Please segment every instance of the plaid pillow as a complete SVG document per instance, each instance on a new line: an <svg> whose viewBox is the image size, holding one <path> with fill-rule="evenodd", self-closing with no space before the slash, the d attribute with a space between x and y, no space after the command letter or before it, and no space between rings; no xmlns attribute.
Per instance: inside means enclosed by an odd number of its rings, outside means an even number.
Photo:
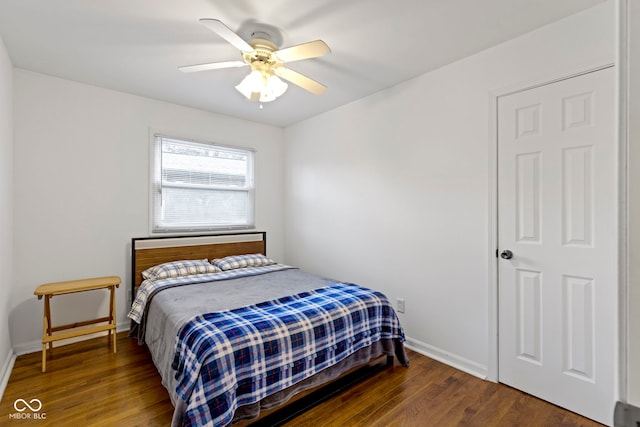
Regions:
<svg viewBox="0 0 640 427"><path fill-rule="evenodd" d="M184 260L169 262L154 266L147 269L141 273L144 279L154 280L179 277L200 274L214 273L221 272L221 269L211 264L206 258L202 260Z"/></svg>
<svg viewBox="0 0 640 427"><path fill-rule="evenodd" d="M247 254L245 255L241 255L229 256L214 260L213 265L224 271L241 268L265 266L275 264L277 263L261 254Z"/></svg>

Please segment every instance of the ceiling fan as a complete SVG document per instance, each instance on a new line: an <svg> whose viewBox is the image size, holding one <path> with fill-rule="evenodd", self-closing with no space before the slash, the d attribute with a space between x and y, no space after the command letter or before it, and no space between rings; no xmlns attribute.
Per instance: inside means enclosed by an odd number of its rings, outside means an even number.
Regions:
<svg viewBox="0 0 640 427"><path fill-rule="evenodd" d="M178 67L181 72L195 72L209 70L249 66L252 72L235 88L251 101L269 102L274 100L285 92L288 86L280 78L288 81L318 96L326 90L326 86L283 65L286 63L306 59L321 57L331 50L323 40L317 40L282 49L277 46L266 31L256 31L251 34L252 40L247 42L218 19L199 19L200 22L242 52L242 60L208 63Z"/></svg>

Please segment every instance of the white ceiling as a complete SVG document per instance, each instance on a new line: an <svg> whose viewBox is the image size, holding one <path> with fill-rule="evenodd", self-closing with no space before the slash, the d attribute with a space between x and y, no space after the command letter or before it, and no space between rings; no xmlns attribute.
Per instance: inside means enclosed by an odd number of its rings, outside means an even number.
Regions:
<svg viewBox="0 0 640 427"><path fill-rule="evenodd" d="M599 0L264 0L0 0L0 33L15 67L245 119L280 126L286 126L384 89L605 1ZM186 74L178 71L177 66L241 59L236 49L197 21L201 18L217 18L239 34L252 22L273 25L281 31L284 47L322 38L333 50L325 57L292 63L289 67L327 85L328 89L322 96L315 96L293 85L281 98L259 109L257 104L246 101L233 87L249 72L245 67Z"/></svg>

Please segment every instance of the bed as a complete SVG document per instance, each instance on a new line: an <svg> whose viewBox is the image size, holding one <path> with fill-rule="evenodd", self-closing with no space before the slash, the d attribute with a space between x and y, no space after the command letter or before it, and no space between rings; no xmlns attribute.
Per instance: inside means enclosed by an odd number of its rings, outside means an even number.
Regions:
<svg viewBox="0 0 640 427"><path fill-rule="evenodd" d="M310 404L305 399L325 398L340 387L361 367L379 365L381 360L391 367L395 356L401 365L408 366L408 359L403 346L404 336L396 314L384 295L356 285L314 275L293 267L277 263L266 256L266 232L132 239L132 282L131 335L147 346L175 408L172 425L243 425L270 417L286 417ZM296 407L293 401L306 402Z"/></svg>

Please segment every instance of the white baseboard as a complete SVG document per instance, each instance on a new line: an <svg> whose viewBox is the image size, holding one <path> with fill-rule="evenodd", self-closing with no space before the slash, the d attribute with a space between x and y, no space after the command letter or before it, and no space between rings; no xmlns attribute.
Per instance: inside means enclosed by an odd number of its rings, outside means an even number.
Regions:
<svg viewBox="0 0 640 427"><path fill-rule="evenodd" d="M483 379L487 380L488 370L487 366L478 363L430 345L414 339L407 337L405 344L406 347L412 350L438 361L453 367L474 376Z"/></svg>
<svg viewBox="0 0 640 427"><path fill-rule="evenodd" d="M5 390L9 380L16 358L16 354L13 349L10 349L5 361L3 365L0 369L0 401L1 401Z"/></svg>
<svg viewBox="0 0 640 427"><path fill-rule="evenodd" d="M42 347L42 343L41 340L33 341L23 343L19 343L14 346L14 351L17 356L19 356L40 351L41 351Z"/></svg>
<svg viewBox="0 0 640 427"><path fill-rule="evenodd" d="M15 344L13 349L16 355L18 356L42 351L42 341L39 339L28 342ZM91 339L102 336L104 336L108 333L107 332L100 332L93 334L89 334L56 342L53 347L60 346ZM116 332L128 331L130 328L130 324L128 320L124 322L121 322L116 325Z"/></svg>
<svg viewBox="0 0 640 427"><path fill-rule="evenodd" d="M131 330L130 329L130 320L127 319L127 321L121 322L116 324L116 331L117 333L127 331Z"/></svg>

